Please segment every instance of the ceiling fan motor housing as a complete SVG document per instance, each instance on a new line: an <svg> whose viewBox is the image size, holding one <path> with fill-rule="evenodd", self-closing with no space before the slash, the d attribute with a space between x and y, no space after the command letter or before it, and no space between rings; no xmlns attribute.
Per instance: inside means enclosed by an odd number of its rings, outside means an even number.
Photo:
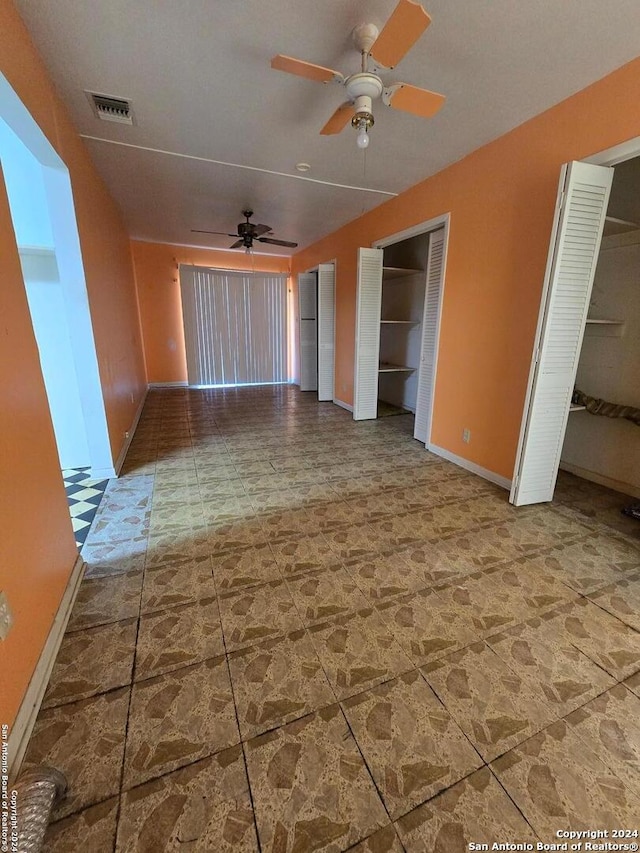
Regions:
<svg viewBox="0 0 640 853"><path fill-rule="evenodd" d="M381 80L377 75L370 72L361 72L348 78L346 85L347 92L354 105L354 115L352 119L352 125L357 128L363 120L368 128L374 124L372 109L372 101L380 97L383 90L383 85Z"/></svg>

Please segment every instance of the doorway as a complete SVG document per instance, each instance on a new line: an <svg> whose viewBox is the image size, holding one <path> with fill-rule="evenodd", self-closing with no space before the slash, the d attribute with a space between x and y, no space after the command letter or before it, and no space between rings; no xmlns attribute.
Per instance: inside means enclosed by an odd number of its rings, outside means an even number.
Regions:
<svg viewBox="0 0 640 853"><path fill-rule="evenodd" d="M101 483L115 476L90 314L69 173L66 167L5 78L0 74L0 157L21 265L28 304L62 472L75 479L75 485L67 487L75 494L82 492L86 501L76 497L73 526L79 534L87 529L97 506L94 488L79 488L87 478Z"/></svg>
<svg viewBox="0 0 640 853"><path fill-rule="evenodd" d="M640 269L640 207L636 201L640 184L640 145L636 141L585 161L566 164L561 173L558 205L553 228L542 302L510 498L515 506L553 500L559 467L629 495L640 496L640 432L626 414L640 406L637 378L640 361L640 300L636 291ZM597 417L596 412L608 412L609 417Z"/></svg>
<svg viewBox="0 0 640 853"><path fill-rule="evenodd" d="M323 264L298 276L299 357L300 390L317 392L318 401L334 401L335 345L335 262Z"/></svg>
<svg viewBox="0 0 640 853"><path fill-rule="evenodd" d="M449 214L425 222L377 242L372 249L359 249L356 324L356 350L354 380L354 420L373 419L390 412L409 412L414 414L414 437L430 449L440 327L443 300L449 227Z"/></svg>

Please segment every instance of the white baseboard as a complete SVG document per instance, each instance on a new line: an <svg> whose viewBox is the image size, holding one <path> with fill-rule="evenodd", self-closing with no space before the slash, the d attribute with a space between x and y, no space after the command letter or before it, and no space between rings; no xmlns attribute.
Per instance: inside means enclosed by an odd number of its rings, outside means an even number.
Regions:
<svg viewBox="0 0 640 853"><path fill-rule="evenodd" d="M111 476L119 476L121 470L126 456L136 431L148 393L149 385L143 395L125 440L115 464L115 474Z"/></svg>
<svg viewBox="0 0 640 853"><path fill-rule="evenodd" d="M148 389L173 388L179 388L188 387L188 381L177 381L173 382L154 382L148 383Z"/></svg>
<svg viewBox="0 0 640 853"><path fill-rule="evenodd" d="M429 444L427 449L437 455L507 490L511 490L511 480L506 478L453 453L436 445Z"/></svg>
<svg viewBox="0 0 640 853"><path fill-rule="evenodd" d="M633 497L640 498L640 488L631 484L614 479L575 465L561 461L559 468L587 480Z"/></svg>
<svg viewBox="0 0 640 853"><path fill-rule="evenodd" d="M352 413L353 411L353 406L342 401L334 398L333 403L336 405Z"/></svg>
<svg viewBox="0 0 640 853"><path fill-rule="evenodd" d="M8 738L9 774L12 780L17 776L32 732L66 628L84 572L85 564L80 555L78 555L51 628Z"/></svg>

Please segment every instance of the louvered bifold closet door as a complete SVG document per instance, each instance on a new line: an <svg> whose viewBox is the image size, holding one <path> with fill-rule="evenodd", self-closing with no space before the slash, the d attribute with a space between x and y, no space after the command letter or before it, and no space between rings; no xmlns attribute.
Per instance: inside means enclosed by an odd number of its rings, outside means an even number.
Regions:
<svg viewBox="0 0 640 853"><path fill-rule="evenodd" d="M316 391L318 387L318 351L317 328L317 273L299 273L298 281L299 331L300 351L299 355L300 365L300 391Z"/></svg>
<svg viewBox="0 0 640 853"><path fill-rule="evenodd" d="M356 322L354 385L354 401L353 416L355 420L373 419L377 417L378 376L379 362L381 303L382 293L383 249L360 248L358 256Z"/></svg>
<svg viewBox="0 0 640 853"><path fill-rule="evenodd" d="M317 377L319 401L333 401L334 397L335 338L335 269L333 264L319 264L318 271L318 365Z"/></svg>
<svg viewBox="0 0 640 853"><path fill-rule="evenodd" d="M288 382L287 337L287 278L283 276L257 274L241 271L228 271L180 265L180 282L189 384L193 386L210 386L283 383Z"/></svg>
<svg viewBox="0 0 640 853"><path fill-rule="evenodd" d="M560 189L558 207L545 279L544 306L539 325L539 334L520 440L516 472L510 498L512 504L521 505L550 501L554 491L579 358L613 175L613 169L573 161L566 168L564 184Z"/></svg>
<svg viewBox="0 0 640 853"><path fill-rule="evenodd" d="M430 439L438 341L444 274L444 227L429 234L429 246L426 279L425 299L422 326L422 340L414 428L414 437L428 446Z"/></svg>

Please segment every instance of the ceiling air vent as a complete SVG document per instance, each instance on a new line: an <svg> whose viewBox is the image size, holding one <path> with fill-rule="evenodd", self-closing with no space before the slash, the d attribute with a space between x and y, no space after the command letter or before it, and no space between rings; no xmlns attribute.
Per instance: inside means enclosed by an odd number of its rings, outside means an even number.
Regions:
<svg viewBox="0 0 640 853"><path fill-rule="evenodd" d="M103 120L116 122L131 125L134 123L133 118L133 113L130 101L126 99L90 92L86 92L96 117Z"/></svg>

